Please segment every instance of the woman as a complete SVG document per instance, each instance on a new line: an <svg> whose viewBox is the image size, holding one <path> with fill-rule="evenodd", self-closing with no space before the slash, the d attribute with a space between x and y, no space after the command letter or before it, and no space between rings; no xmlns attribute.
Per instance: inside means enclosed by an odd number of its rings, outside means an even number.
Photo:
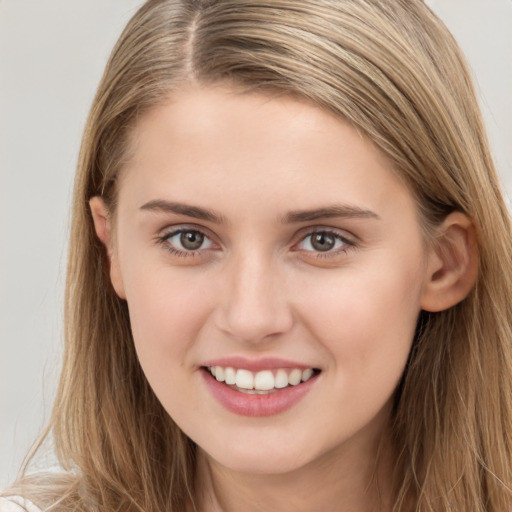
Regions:
<svg viewBox="0 0 512 512"><path fill-rule="evenodd" d="M148 1L128 24L109 61L86 126L76 181L68 276L66 353L63 373L50 427L63 475L26 477L8 492L54 510L262 510L503 511L511 508L511 323L510 220L499 189L471 82L461 52L444 26L421 1L161 1ZM12 498L1 505L12 508L22 498Z"/></svg>

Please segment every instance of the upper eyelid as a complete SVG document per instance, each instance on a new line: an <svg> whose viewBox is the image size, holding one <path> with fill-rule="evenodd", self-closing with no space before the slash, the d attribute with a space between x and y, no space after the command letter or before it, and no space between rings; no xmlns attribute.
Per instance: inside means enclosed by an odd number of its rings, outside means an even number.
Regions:
<svg viewBox="0 0 512 512"><path fill-rule="evenodd" d="M168 226L158 231L157 238L166 238L181 232L191 231L195 231L200 233L211 240L216 236L208 229L202 226L186 223L188 224L179 224Z"/></svg>
<svg viewBox="0 0 512 512"><path fill-rule="evenodd" d="M317 226L313 227L309 227L302 230L296 235L299 242L307 237L312 235L316 233L327 233L332 234L344 240L348 243L354 244L358 242L358 237L346 230L339 228L330 227L324 226Z"/></svg>

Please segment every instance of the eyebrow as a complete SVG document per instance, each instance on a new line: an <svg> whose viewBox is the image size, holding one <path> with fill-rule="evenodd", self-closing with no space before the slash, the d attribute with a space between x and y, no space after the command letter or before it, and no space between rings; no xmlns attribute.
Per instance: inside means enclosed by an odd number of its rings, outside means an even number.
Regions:
<svg viewBox="0 0 512 512"><path fill-rule="evenodd" d="M354 206L344 205L331 205L333 206L324 207L316 209L291 211L284 216L283 221L285 223L296 223L314 221L319 219L338 218L346 218L381 219L375 212Z"/></svg>
<svg viewBox="0 0 512 512"><path fill-rule="evenodd" d="M221 224L224 220L223 216L215 213L211 210L182 203L158 199L154 200L151 200L140 207L141 210L178 214L218 224Z"/></svg>
<svg viewBox="0 0 512 512"><path fill-rule="evenodd" d="M302 210L292 211L283 216L281 220L284 223L298 223L331 218L366 218L381 219L376 213L370 210L366 210L358 207L345 205L333 205L331 206L308 210ZM187 204L159 199L155 199L148 202L140 207L141 210L178 214L201 220L207 221L218 224L225 222L225 218L211 210Z"/></svg>

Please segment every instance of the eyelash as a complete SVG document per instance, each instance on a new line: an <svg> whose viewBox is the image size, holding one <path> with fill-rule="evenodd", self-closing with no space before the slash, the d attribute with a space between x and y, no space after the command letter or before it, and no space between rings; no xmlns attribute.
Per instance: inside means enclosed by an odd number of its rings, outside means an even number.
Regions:
<svg viewBox="0 0 512 512"><path fill-rule="evenodd" d="M193 233L198 234L204 238L204 240L208 240L212 243L209 236L199 229L192 228L180 227L180 228L164 233L163 235L158 237L157 242L162 245L165 249L173 255L179 257L190 257L197 256L200 251L205 249L191 250L185 250L179 249L173 246L169 241L173 237L180 235L184 233Z"/></svg>
<svg viewBox="0 0 512 512"><path fill-rule="evenodd" d="M316 228L303 235L300 239L293 247L296 247L304 242L309 238L316 234L320 234L330 236L334 238L336 242L342 242L343 246L334 250L319 251L309 250L305 252L314 254L314 258L328 258L337 256L341 253L347 253L356 246L355 242L343 236L338 232L331 229ZM183 250L175 247L168 241L174 237L186 233L193 233L198 234L213 244L210 237L200 229L181 227L167 232L157 238L157 242L165 248L168 252L177 257L197 257L199 253L206 249L188 250ZM301 249L295 249L297 252ZM311 239L309 243L311 244Z"/></svg>
<svg viewBox="0 0 512 512"><path fill-rule="evenodd" d="M311 250L305 252L313 253L315 258L329 258L338 256L341 253L345 254L355 247L355 242L342 235L337 231L329 229L315 228L317 229L312 230L305 234L295 246L304 243L309 237L310 239L309 245L312 245L311 236L320 234L330 236L334 238L335 242L342 242L343 246L336 249L331 249L324 251L317 251Z"/></svg>

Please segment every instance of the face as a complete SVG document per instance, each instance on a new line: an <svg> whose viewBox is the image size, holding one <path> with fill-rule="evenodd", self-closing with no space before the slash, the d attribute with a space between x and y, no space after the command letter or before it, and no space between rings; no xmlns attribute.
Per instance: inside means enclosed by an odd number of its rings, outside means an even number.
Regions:
<svg viewBox="0 0 512 512"><path fill-rule="evenodd" d="M386 424L391 398L406 365L422 300L428 259L413 197L396 176L390 163L372 144L348 124L317 107L297 99L241 93L226 87L185 89L141 118L133 133L133 157L123 171L111 243L112 255L111 278L118 294L127 300L136 349L149 383L172 419L217 463L231 469L267 473L290 471L344 453L359 458Z"/></svg>

